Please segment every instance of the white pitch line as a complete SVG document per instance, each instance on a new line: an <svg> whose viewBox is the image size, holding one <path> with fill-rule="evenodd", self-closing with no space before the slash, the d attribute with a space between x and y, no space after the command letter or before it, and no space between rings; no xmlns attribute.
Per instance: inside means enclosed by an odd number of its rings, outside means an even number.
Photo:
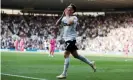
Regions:
<svg viewBox="0 0 133 80"><path fill-rule="evenodd" d="M15 77L19 77L24 78L37 80L45 80L47 79L37 78L31 77L18 75L9 74L1 73L1 75L11 76Z"/></svg>

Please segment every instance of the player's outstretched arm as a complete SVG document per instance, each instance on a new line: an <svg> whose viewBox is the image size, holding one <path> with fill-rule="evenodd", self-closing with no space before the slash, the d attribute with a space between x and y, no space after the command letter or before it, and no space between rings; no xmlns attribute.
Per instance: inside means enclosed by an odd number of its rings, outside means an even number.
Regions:
<svg viewBox="0 0 133 80"><path fill-rule="evenodd" d="M65 14L63 10L62 16L57 20L57 21L55 25L58 26L61 22L61 21Z"/></svg>

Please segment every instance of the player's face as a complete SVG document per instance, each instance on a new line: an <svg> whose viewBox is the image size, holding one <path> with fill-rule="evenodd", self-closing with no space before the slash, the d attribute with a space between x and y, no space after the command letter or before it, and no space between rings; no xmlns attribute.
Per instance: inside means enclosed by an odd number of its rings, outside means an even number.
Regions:
<svg viewBox="0 0 133 80"><path fill-rule="evenodd" d="M71 7L68 7L67 9L66 7L65 14L70 15L71 15L75 12L74 11Z"/></svg>

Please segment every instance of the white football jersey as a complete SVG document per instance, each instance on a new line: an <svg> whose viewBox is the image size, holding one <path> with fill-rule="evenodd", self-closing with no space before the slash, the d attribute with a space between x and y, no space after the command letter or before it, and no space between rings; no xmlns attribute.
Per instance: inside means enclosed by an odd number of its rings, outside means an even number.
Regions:
<svg viewBox="0 0 133 80"><path fill-rule="evenodd" d="M66 16L65 15L62 19L63 27L63 38L65 41L72 40L76 40L76 36L77 36L76 30L77 22L78 20L76 16L69 16L71 17L69 18L74 20L74 24L68 25L67 26L68 20Z"/></svg>

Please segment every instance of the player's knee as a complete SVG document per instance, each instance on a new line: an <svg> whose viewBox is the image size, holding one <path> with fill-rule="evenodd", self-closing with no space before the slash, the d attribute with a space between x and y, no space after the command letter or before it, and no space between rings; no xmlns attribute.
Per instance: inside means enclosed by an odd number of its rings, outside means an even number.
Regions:
<svg viewBox="0 0 133 80"><path fill-rule="evenodd" d="M67 58L66 54L65 56L64 54L64 58Z"/></svg>
<svg viewBox="0 0 133 80"><path fill-rule="evenodd" d="M78 58L79 56L76 54L72 53L72 54L74 58Z"/></svg>
<svg viewBox="0 0 133 80"><path fill-rule="evenodd" d="M78 57L73 55L74 58L76 58Z"/></svg>
<svg viewBox="0 0 133 80"><path fill-rule="evenodd" d="M71 52L74 58L79 58L78 53L76 51L72 51L74 52Z"/></svg>
<svg viewBox="0 0 133 80"><path fill-rule="evenodd" d="M69 54L65 54L64 57L64 58L68 58L69 56Z"/></svg>
<svg viewBox="0 0 133 80"><path fill-rule="evenodd" d="M68 58L70 54L70 52L69 51L65 51L64 56L64 58Z"/></svg>
<svg viewBox="0 0 133 80"><path fill-rule="evenodd" d="M80 57L77 55L73 55L74 58L78 59Z"/></svg>

